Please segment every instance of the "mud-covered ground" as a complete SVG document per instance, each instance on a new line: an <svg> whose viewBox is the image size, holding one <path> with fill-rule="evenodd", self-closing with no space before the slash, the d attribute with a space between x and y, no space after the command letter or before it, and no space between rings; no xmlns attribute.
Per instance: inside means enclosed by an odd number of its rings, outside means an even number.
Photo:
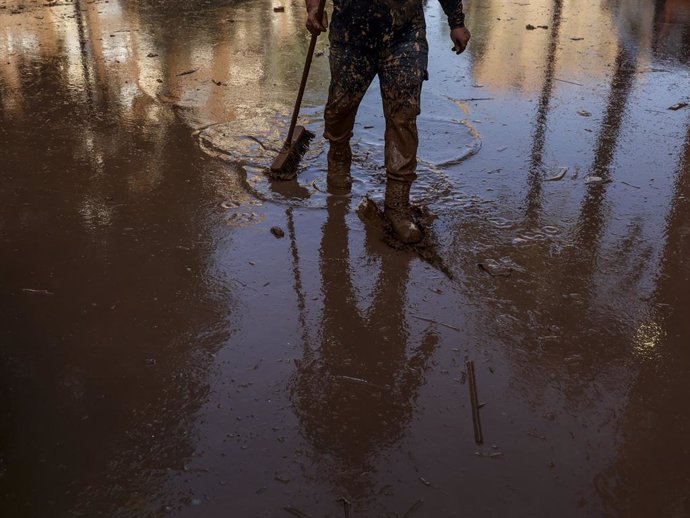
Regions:
<svg viewBox="0 0 690 518"><path fill-rule="evenodd" d="M474 38L463 56L453 55L443 13L435 0L426 5L431 56L420 121L419 178L413 190L433 246L426 253L390 248L375 221L357 211L366 194L380 204L384 186L381 109L376 83L362 105L355 136L355 185L351 197L326 193L324 142L313 142L297 181L272 184L264 174L285 130L308 42L301 0L285 0L282 14L272 11L278 0L0 0L0 515L10 517L590 517L690 517L690 319L690 106L690 3L686 0L487 0L466 2L467 22ZM328 47L322 37L306 94L303 123L319 134L328 77ZM475 443L465 360L475 364L484 444Z"/></svg>

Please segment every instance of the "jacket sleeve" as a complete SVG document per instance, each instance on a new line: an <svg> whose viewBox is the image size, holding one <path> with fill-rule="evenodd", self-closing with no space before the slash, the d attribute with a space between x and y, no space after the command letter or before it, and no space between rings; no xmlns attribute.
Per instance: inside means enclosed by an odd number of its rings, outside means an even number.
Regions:
<svg viewBox="0 0 690 518"><path fill-rule="evenodd" d="M451 28L464 27L465 16L463 10L462 0L440 0L443 9L448 18L448 21Z"/></svg>

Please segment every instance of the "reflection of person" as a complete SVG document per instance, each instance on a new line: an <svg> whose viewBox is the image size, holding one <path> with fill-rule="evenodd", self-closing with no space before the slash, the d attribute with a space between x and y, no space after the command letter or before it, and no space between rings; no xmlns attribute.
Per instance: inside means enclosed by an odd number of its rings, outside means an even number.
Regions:
<svg viewBox="0 0 690 518"><path fill-rule="evenodd" d="M400 254L387 254L381 257L381 271L373 291L370 310L361 309L348 267L348 231L346 220L349 210L349 201L331 196L328 200L328 219L324 227L320 250L320 257L324 306L320 336L320 347L312 349L307 345L292 383L292 398L302 433L320 455L333 458L338 464L338 470L347 480L341 481L347 485L354 484L363 471L370 471L372 455L400 438L412 414L414 400L423 381L427 362L436 345L436 335L430 334L414 348L409 348L404 313L405 291L410 258ZM367 239L368 246L375 246L381 241Z"/></svg>
<svg viewBox="0 0 690 518"><path fill-rule="evenodd" d="M385 215L401 241L409 243L418 242L422 235L410 216L409 203L410 187L415 178L418 141L416 118L420 112L420 100L422 81L426 78L428 50L422 0L335 0L330 35L330 53L331 83L325 113L325 137L331 142L328 157L328 183L331 188L347 190L351 187L350 167L352 156L349 143L358 107L373 78L379 74L386 123L385 140L385 163L387 174L385 205ZM454 52L463 53L470 38L470 32L465 28L462 0L440 0L449 21ZM326 19L318 20L318 0L306 0L308 14L307 27L312 34L318 34L326 29Z"/></svg>

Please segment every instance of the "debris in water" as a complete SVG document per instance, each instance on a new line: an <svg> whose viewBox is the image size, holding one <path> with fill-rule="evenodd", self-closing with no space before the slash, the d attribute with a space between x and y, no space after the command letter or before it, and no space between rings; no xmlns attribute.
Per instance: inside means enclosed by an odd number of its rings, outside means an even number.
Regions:
<svg viewBox="0 0 690 518"><path fill-rule="evenodd" d="M421 500L417 500L403 516L403 518L411 518L413 514L414 513L422 506L424 502L420 499Z"/></svg>
<svg viewBox="0 0 690 518"><path fill-rule="evenodd" d="M420 476L419 479L425 486L430 487L431 487L431 483L425 479L426 478Z"/></svg>
<svg viewBox="0 0 690 518"><path fill-rule="evenodd" d="M296 508L291 506L288 506L283 508L288 513L298 517L299 518L310 518L309 515L300 510Z"/></svg>
<svg viewBox="0 0 690 518"><path fill-rule="evenodd" d="M571 37L570 40L575 41L581 41L585 39L582 37Z"/></svg>
<svg viewBox="0 0 690 518"><path fill-rule="evenodd" d="M273 7L273 11L277 13L281 13L285 11L285 7L281 5Z"/></svg>
<svg viewBox="0 0 690 518"><path fill-rule="evenodd" d="M54 293L44 289L37 289L25 288L21 290L26 293L38 295L54 295Z"/></svg>
<svg viewBox="0 0 690 518"><path fill-rule="evenodd" d="M468 360L465 365L468 374L470 395L474 430L475 441L478 445L483 443L483 437L479 412L479 408L474 361Z"/></svg>
<svg viewBox="0 0 690 518"><path fill-rule="evenodd" d="M531 24L527 24L526 26L526 30L535 30L536 28L535 26Z"/></svg>
<svg viewBox="0 0 690 518"><path fill-rule="evenodd" d="M637 189L641 189L641 187L629 183L624 181L621 181L621 183L627 186Z"/></svg>
<svg viewBox="0 0 690 518"><path fill-rule="evenodd" d="M479 269L487 273L493 277L510 277L512 273L511 267L504 271L494 271L482 263L478 263Z"/></svg>
<svg viewBox="0 0 690 518"><path fill-rule="evenodd" d="M413 314L411 314L412 317L424 321L452 329L459 332L462 330L454 326L423 317Z"/></svg>
<svg viewBox="0 0 690 518"><path fill-rule="evenodd" d="M546 436L537 433L532 431L528 431L527 434L533 437L537 438L541 440L546 440Z"/></svg>
<svg viewBox="0 0 690 518"><path fill-rule="evenodd" d="M585 179L585 183L588 184L602 183L605 181L604 178L597 176L589 176Z"/></svg>
<svg viewBox="0 0 690 518"><path fill-rule="evenodd" d="M582 116L585 117L590 117L592 114L589 112L585 110L579 110L577 113Z"/></svg>
<svg viewBox="0 0 690 518"><path fill-rule="evenodd" d="M567 167L561 167L555 175L548 177L543 180L548 181L559 181L564 178L565 174L567 173L568 169Z"/></svg>
<svg viewBox="0 0 690 518"><path fill-rule="evenodd" d="M485 453L479 451L475 451L474 454L475 455L479 457L492 458L502 457L504 455L503 452L499 452Z"/></svg>
<svg viewBox="0 0 690 518"><path fill-rule="evenodd" d="M287 484L290 482L290 478L283 474L276 472L274 475L274 480L278 481L282 483Z"/></svg>
<svg viewBox="0 0 690 518"><path fill-rule="evenodd" d="M192 74L198 71L199 70L197 67L196 69L192 69L185 71L181 72L175 75L178 77Z"/></svg>
<svg viewBox="0 0 690 518"><path fill-rule="evenodd" d="M156 53L148 53L146 57L148 58L152 58L160 56Z"/></svg>
<svg viewBox="0 0 690 518"><path fill-rule="evenodd" d="M572 81L570 81L558 78L554 78L554 80L561 82L578 86L583 86L583 84Z"/></svg>
<svg viewBox="0 0 690 518"><path fill-rule="evenodd" d="M277 226L273 226L275 227L271 227L270 232L277 238L282 238L286 235L285 234L284 230Z"/></svg>
<svg viewBox="0 0 690 518"><path fill-rule="evenodd" d="M676 111L688 106L688 103L682 102L680 102L673 105L668 108L669 110Z"/></svg>
<svg viewBox="0 0 690 518"><path fill-rule="evenodd" d="M345 517L346 518L350 518L350 512L352 505L350 501L346 498L342 496L337 500L343 504Z"/></svg>

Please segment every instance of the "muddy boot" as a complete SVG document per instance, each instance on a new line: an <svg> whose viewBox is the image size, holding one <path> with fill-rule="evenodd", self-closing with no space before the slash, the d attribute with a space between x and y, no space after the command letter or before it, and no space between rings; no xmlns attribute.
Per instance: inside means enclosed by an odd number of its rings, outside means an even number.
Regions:
<svg viewBox="0 0 690 518"><path fill-rule="evenodd" d="M391 180L388 180L386 186L384 215L391 225L398 239L402 242L408 244L418 243L422 238L422 233L420 229L413 220L411 213L411 208L409 202L410 184Z"/></svg>
<svg viewBox="0 0 690 518"><path fill-rule="evenodd" d="M331 188L344 191L349 191L352 185L352 181L350 171L352 159L352 154L349 142L343 143L331 143L328 154L328 162L327 185Z"/></svg>

